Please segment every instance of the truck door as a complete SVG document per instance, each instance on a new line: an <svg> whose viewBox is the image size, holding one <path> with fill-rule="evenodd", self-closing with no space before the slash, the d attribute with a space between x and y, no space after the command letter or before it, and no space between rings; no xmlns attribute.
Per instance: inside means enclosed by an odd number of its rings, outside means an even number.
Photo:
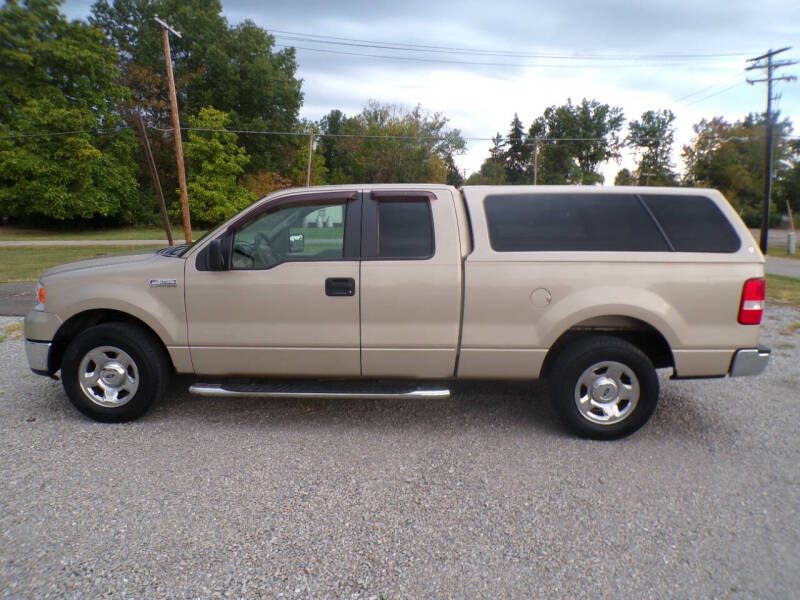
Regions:
<svg viewBox="0 0 800 600"><path fill-rule="evenodd" d="M408 377L448 377L454 375L460 326L462 271L458 227L453 199L449 190L430 192L418 190L399 191L381 190L364 193L363 197L361 263L361 367L363 376Z"/></svg>
<svg viewBox="0 0 800 600"><path fill-rule="evenodd" d="M206 375L259 375L360 376L359 267L361 201L356 190L298 194L279 198L234 222L221 237L228 248L229 262L221 272L205 269L201 253L186 265L186 304L190 353L196 373Z"/></svg>

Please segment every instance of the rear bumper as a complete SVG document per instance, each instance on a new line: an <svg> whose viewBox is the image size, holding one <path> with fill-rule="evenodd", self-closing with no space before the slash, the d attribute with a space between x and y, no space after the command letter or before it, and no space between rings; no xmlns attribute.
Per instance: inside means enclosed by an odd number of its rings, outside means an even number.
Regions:
<svg viewBox="0 0 800 600"><path fill-rule="evenodd" d="M764 346L759 346L758 348L744 349L740 349L735 352L732 360L729 373L731 377L740 376L752 376L761 374L765 369L768 363L771 351L770 349Z"/></svg>
<svg viewBox="0 0 800 600"><path fill-rule="evenodd" d="M48 364L50 348L53 345L49 342L38 342L25 339L25 346L26 356L30 369L35 373L45 375L49 374Z"/></svg>

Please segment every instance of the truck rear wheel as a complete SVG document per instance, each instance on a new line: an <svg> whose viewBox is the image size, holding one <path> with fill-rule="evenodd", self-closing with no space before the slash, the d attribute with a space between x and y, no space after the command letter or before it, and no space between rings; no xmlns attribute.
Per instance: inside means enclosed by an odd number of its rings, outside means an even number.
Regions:
<svg viewBox="0 0 800 600"><path fill-rule="evenodd" d="M633 433L646 423L654 411L658 401L659 387L657 375L650 359L634 345L613 336L599 335L579 340L563 349L557 357L550 376L550 384L554 408L564 422L579 435L597 439L616 439Z"/></svg>
<svg viewBox="0 0 800 600"><path fill-rule="evenodd" d="M61 368L63 387L74 406L84 414L95 420L105 422L123 422L132 420L142 415L152 404L164 395L169 378L168 358L161 344L149 333L134 325L123 323L108 323L91 327L81 333L72 340L65 351Z"/></svg>

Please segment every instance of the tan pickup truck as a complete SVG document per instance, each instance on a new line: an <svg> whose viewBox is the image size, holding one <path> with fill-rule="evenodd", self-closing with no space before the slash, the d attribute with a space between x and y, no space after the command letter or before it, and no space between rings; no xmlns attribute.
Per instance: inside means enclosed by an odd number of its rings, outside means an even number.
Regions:
<svg viewBox="0 0 800 600"><path fill-rule="evenodd" d="M191 393L220 396L390 398L441 398L449 396L448 382L457 379L523 380L547 376L555 408L566 424L581 435L616 438L637 430L653 413L659 394L658 368L671 368L675 378L757 375L767 366L769 350L758 345L765 293L764 260L746 227L719 192L701 189L562 187L467 187L397 184L320 187L279 191L259 201L190 246L68 264L43 273L25 328L27 358L34 373L53 375L60 370L65 391L78 410L101 422L136 419L164 394L171 372L195 375Z"/></svg>

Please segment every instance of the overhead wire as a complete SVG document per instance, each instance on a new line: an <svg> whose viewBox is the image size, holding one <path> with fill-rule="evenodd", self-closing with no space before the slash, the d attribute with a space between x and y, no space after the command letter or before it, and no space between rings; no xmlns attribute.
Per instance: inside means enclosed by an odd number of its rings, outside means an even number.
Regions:
<svg viewBox="0 0 800 600"><path fill-rule="evenodd" d="M671 102L676 103L681 102L687 99L715 88L721 85L724 85L731 82L735 79L741 78L741 73L737 71L736 75L717 82L711 85L701 88L698 90L675 99Z"/></svg>
<svg viewBox="0 0 800 600"><path fill-rule="evenodd" d="M115 133L122 130L131 129L129 126L121 126L113 128L65 131L51 132L41 132L29 134L13 134L0 136L0 139L20 139L29 138L50 137L70 135L91 134L100 134Z"/></svg>
<svg viewBox="0 0 800 600"><path fill-rule="evenodd" d="M690 106L698 103L710 98L720 95L745 83L746 82L742 81L734 84L730 86L718 91L702 97L691 102L685 104L685 106Z"/></svg>
<svg viewBox="0 0 800 600"><path fill-rule="evenodd" d="M290 48L320 53L381 59L430 63L469 65L476 66L509 67L554 68L564 68L565 64L545 63L496 62L459 60L436 58L426 58L415 56L405 56L344 51L325 48L316 48L291 44L284 44L276 43L275 47ZM605 68L642 68L676 66L687 66L678 62L663 62L661 63L640 63L610 64L602 65ZM589 68L594 69L601 65L578 65L571 64L569 68ZM691 66L713 66L713 63L695 63Z"/></svg>
<svg viewBox="0 0 800 600"><path fill-rule="evenodd" d="M622 54L571 53L531 52L479 49L474 48L391 42L296 32L281 30L269 30L274 36L297 41L311 41L324 44L357 46L399 50L463 54L472 54L492 56L504 56L522 58L549 58L563 60L623 60L627 61L636 60L662 60L666 59L687 60L747 56L752 53L742 52L648 54L640 54L636 55Z"/></svg>
<svg viewBox="0 0 800 600"><path fill-rule="evenodd" d="M316 138L328 137L337 138L381 139L407 141L446 141L448 137L424 136L411 136L368 134L346 134L306 131L301 132L265 130L181 127L181 131L193 132L224 133L283 136L308 137L312 135ZM12 139L37 138L71 135L93 134L100 135L114 133L131 128L126 125L111 129L77 130L73 131L41 132L30 134L14 134L0 136L1 140ZM538 142L566 142L589 141L601 141L606 138L576 137L568 137L554 138L542 137L534 139ZM479 142L492 141L495 137L461 136L462 140L470 142ZM174 128L149 125L147 129L164 133L171 133Z"/></svg>

